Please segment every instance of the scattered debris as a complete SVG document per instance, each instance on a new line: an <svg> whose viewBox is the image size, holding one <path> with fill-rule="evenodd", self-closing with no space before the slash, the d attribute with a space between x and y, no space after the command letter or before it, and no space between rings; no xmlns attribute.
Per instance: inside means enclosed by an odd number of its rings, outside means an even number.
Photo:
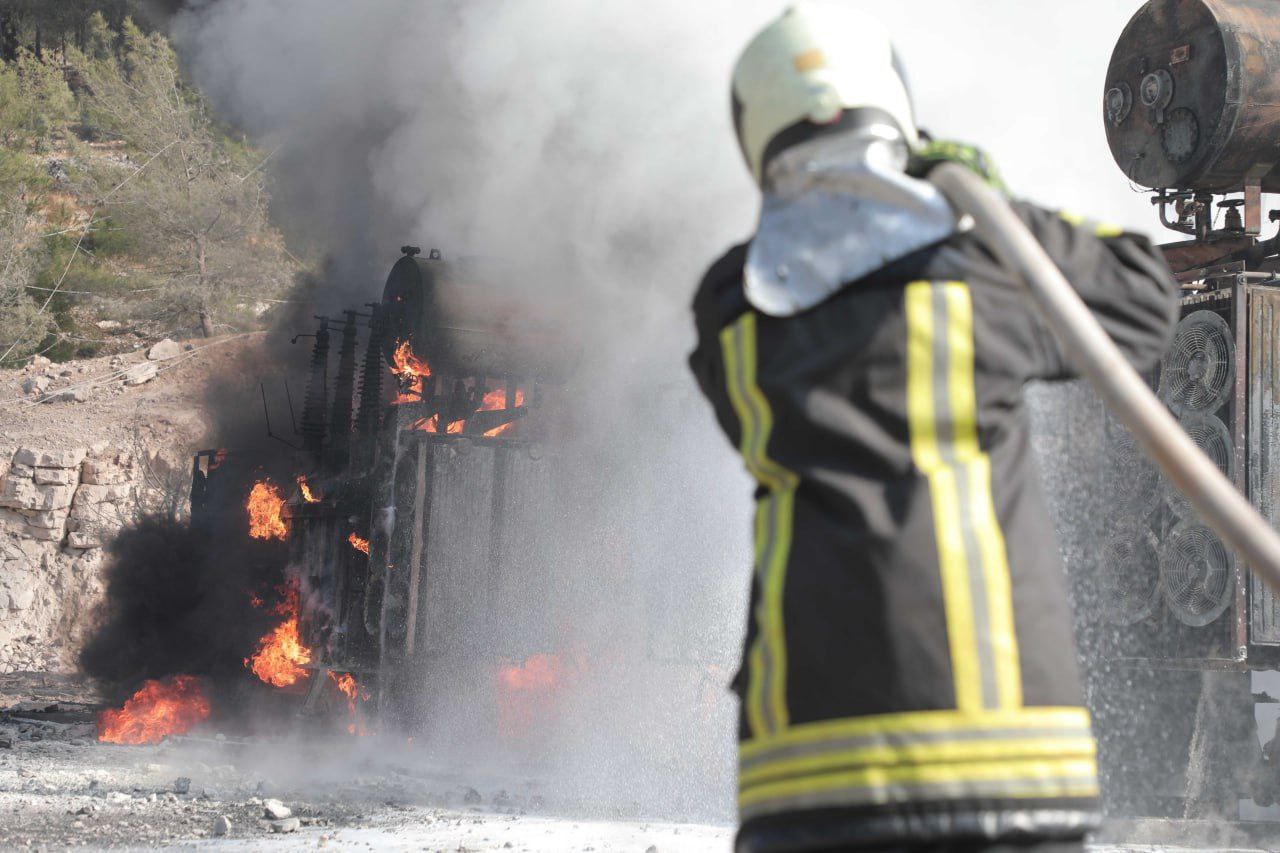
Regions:
<svg viewBox="0 0 1280 853"><path fill-rule="evenodd" d="M155 364L150 362L142 362L132 367L125 372L124 377L125 384L129 386L138 386L146 383L153 379L157 375L158 370Z"/></svg>
<svg viewBox="0 0 1280 853"><path fill-rule="evenodd" d="M89 389L82 387L75 387L62 390L55 393L51 394L45 398L48 402L61 403L80 403L87 402L90 397Z"/></svg>
<svg viewBox="0 0 1280 853"><path fill-rule="evenodd" d="M165 338L148 349L146 356L148 360L155 361L161 361L171 359L180 355L182 351L181 345L171 339Z"/></svg>
<svg viewBox="0 0 1280 853"><path fill-rule="evenodd" d="M285 806L281 801L274 799L268 799L263 802L263 813L265 818L275 821L280 821L291 817L292 813L291 809Z"/></svg>
<svg viewBox="0 0 1280 853"><path fill-rule="evenodd" d="M300 828L301 824L300 819L291 817L286 819L273 821L271 824L271 830L275 833L290 833L295 832Z"/></svg>

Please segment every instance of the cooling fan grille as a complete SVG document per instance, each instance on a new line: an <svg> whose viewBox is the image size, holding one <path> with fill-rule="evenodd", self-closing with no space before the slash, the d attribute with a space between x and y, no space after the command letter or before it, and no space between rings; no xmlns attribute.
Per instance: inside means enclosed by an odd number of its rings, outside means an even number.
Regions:
<svg viewBox="0 0 1280 853"><path fill-rule="evenodd" d="M1139 519L1146 519L1160 502L1160 479L1158 470L1139 447L1129 431L1117 421L1111 421L1108 426L1107 461L1104 477L1108 495L1117 513Z"/></svg>
<svg viewBox="0 0 1280 853"><path fill-rule="evenodd" d="M1229 607L1234 591L1234 575L1229 554L1219 539L1205 526L1197 522L1185 522L1175 527L1163 544L1160 553L1160 575L1166 603L1176 618L1190 627L1202 627L1215 621Z"/></svg>
<svg viewBox="0 0 1280 853"><path fill-rule="evenodd" d="M1103 552L1102 559L1102 605L1106 618L1114 624L1131 625L1146 619L1156 610L1160 595L1160 569L1157 540L1153 532L1144 524L1131 518L1119 521Z"/></svg>
<svg viewBox="0 0 1280 853"><path fill-rule="evenodd" d="M1228 323L1218 314L1208 311L1197 311L1187 316L1178 324L1173 342L1162 363L1160 395L1176 413L1190 412L1213 413L1225 403L1233 389L1235 345Z"/></svg>
<svg viewBox="0 0 1280 853"><path fill-rule="evenodd" d="M1234 445L1231 433L1223 422L1215 416L1187 413L1180 421L1181 425L1197 446L1218 468L1230 480L1234 480L1235 468ZM1170 508L1181 518L1191 517L1192 511L1185 497L1166 481L1164 485L1165 498Z"/></svg>

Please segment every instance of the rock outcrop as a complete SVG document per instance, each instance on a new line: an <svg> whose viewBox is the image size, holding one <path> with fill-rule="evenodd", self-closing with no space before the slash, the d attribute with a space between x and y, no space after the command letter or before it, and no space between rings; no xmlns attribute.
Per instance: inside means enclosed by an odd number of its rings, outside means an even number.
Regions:
<svg viewBox="0 0 1280 853"><path fill-rule="evenodd" d="M60 670L70 666L90 610L102 594L102 547L142 510L139 466L130 451L100 443L89 448L49 450L25 447L0 453L0 485L0 673L21 670Z"/></svg>

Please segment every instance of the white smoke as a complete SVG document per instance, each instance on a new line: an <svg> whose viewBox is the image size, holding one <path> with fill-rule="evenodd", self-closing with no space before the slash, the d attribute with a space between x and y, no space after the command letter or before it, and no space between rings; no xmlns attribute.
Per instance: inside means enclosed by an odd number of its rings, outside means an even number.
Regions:
<svg viewBox="0 0 1280 853"><path fill-rule="evenodd" d="M709 715L665 702L646 633L654 623L635 608L690 627L731 667L741 629L748 575L749 488L739 464L700 404L682 362L693 340L687 305L701 271L726 246L749 235L758 203L734 142L729 111L729 76L734 57L751 34L785 6L778 0L652 0L640 4L589 0L221 0L201 4L175 21L175 35L196 82L219 110L271 151L279 208L294 236L335 257L347 282L324 308L366 301L404 242L439 247L447 256L492 256L521 269L521 287L568 304L585 359L577 384L583 410L573 446L583 465L573 475L593 485L594 515L583 531L611 530L628 551L639 593L613 600L588 578L602 545L592 534L565 548L564 561L581 569L588 594L564 593L573 602L606 609L581 615L575 643L590 644L621 624L629 635L618 679L635 672L651 695L621 690L612 705L595 694L574 725L584 754L564 764L589 776L592 759L620 773L637 801L662 789L693 792L677 798L692 813L730 816L732 809L733 704L723 691ZM921 123L936 135L980 143L995 157L1016 193L1150 230L1152 213L1111 162L1102 130L1102 87L1110 51L1133 5L1091 0L1068 5L997 0L979 4L925 0L913 3L857 2L892 24L911 73ZM714 592L715 607L689 612L689 584ZM664 771L644 755L684 755Z"/></svg>

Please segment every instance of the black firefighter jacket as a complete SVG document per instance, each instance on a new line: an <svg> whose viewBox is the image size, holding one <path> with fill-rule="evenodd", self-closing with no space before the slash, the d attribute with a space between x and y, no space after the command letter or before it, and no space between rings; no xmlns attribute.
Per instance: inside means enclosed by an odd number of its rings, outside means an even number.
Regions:
<svg viewBox="0 0 1280 853"><path fill-rule="evenodd" d="M959 233L850 285L823 303L792 318L770 318L750 309L743 292L744 245L733 248L710 268L694 301L699 341L690 363L717 417L757 483L752 598L742 670L734 686L740 697L739 850L794 850L814 846L960 838L1079 837L1097 821L1095 746L1077 670L1064 573L1032 455L1022 387L1029 381L1072 378L1069 362L1009 274L972 233ZM1177 316L1176 285L1160 253L1144 238L1019 203L1014 207L1135 367L1148 370L1166 348Z"/></svg>

